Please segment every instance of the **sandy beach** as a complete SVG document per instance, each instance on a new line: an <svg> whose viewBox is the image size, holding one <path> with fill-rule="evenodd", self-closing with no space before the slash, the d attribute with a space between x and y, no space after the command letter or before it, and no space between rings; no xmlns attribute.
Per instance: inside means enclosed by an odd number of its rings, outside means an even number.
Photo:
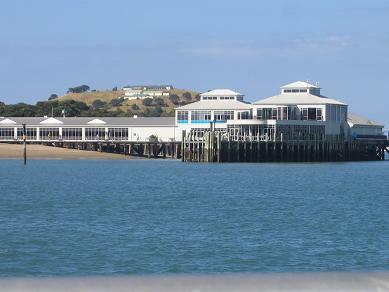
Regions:
<svg viewBox="0 0 389 292"><path fill-rule="evenodd" d="M91 151L70 149L55 147L40 145L33 145L27 144L27 159L119 159L123 160L126 159L130 159L130 157L119 154L105 153L95 151ZM23 159L23 144L4 144L0 143L0 159Z"/></svg>

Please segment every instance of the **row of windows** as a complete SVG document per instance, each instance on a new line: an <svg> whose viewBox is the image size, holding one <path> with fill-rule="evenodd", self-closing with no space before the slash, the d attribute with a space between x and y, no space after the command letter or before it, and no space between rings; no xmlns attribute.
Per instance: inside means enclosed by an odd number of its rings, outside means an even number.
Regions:
<svg viewBox="0 0 389 292"><path fill-rule="evenodd" d="M343 121L347 121L347 110L346 106L328 105L327 108L327 120L332 121L342 122Z"/></svg>
<svg viewBox="0 0 389 292"><path fill-rule="evenodd" d="M62 133L62 139L67 140L78 140L82 139L82 129L80 128L63 128Z"/></svg>
<svg viewBox="0 0 389 292"><path fill-rule="evenodd" d="M188 111L177 111L177 120L180 121L188 121Z"/></svg>
<svg viewBox="0 0 389 292"><path fill-rule="evenodd" d="M217 99L222 100L233 100L236 98L233 96L219 96L221 97L213 96L204 96L203 95L202 100L219 100Z"/></svg>
<svg viewBox="0 0 389 292"><path fill-rule="evenodd" d="M192 111L191 114L191 120L194 121L211 121L211 111ZM235 115L233 111L215 111L214 114L214 120L219 121L233 120ZM241 111L237 113L237 119L241 120L250 119L252 118L252 114L250 110L246 111ZM177 114L177 120L180 121L188 121L188 111L178 111Z"/></svg>
<svg viewBox="0 0 389 292"><path fill-rule="evenodd" d="M192 111L191 114L191 120L194 121L211 121L211 111Z"/></svg>
<svg viewBox="0 0 389 292"><path fill-rule="evenodd" d="M257 119L262 120L315 120L322 121L323 117L322 108L302 108L301 110L294 106L287 107L267 108L257 108Z"/></svg>
<svg viewBox="0 0 389 292"><path fill-rule="evenodd" d="M220 121L233 120L234 118L234 111L215 111L214 114L214 118L216 121Z"/></svg>
<svg viewBox="0 0 389 292"><path fill-rule="evenodd" d="M7 140L14 139L14 129L12 128L0 128L0 139L3 140Z"/></svg>
<svg viewBox="0 0 389 292"><path fill-rule="evenodd" d="M202 99L205 100L217 100L217 96L203 96Z"/></svg>
<svg viewBox="0 0 389 292"><path fill-rule="evenodd" d="M283 92L286 93L307 93L307 89L284 89Z"/></svg>

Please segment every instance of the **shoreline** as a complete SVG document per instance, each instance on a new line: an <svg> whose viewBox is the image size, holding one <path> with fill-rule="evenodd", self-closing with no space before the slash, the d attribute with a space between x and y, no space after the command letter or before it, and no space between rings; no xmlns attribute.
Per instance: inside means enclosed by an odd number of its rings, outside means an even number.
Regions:
<svg viewBox="0 0 389 292"><path fill-rule="evenodd" d="M72 149L34 144L27 144L27 159L66 160L124 160L145 159L141 157L127 156L121 154L109 153L94 151ZM23 159L23 144L14 144L0 143L0 160L9 159Z"/></svg>

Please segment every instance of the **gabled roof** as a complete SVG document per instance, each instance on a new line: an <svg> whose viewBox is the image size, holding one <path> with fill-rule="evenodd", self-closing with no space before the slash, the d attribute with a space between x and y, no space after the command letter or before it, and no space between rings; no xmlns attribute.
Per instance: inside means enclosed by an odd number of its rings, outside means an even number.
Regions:
<svg viewBox="0 0 389 292"><path fill-rule="evenodd" d="M175 117L140 117L136 118L132 117L104 117L105 124L104 127L108 127L113 126L113 127L140 126L175 126ZM92 124L87 123L94 119L100 119L96 117L59 117L55 119L61 122L60 125L64 127L68 126L73 127L83 126L90 127L102 126L103 125ZM21 126L23 123L27 125L27 127L41 126L43 121L47 120L47 118L39 117L10 117L8 118L16 122L15 126ZM1 123L0 126L4 126Z"/></svg>
<svg viewBox="0 0 389 292"><path fill-rule="evenodd" d="M229 89L216 89L200 94L202 96L241 96L242 94Z"/></svg>
<svg viewBox="0 0 389 292"><path fill-rule="evenodd" d="M277 95L261 100L254 102L254 105L311 105L309 104L316 105L330 104L343 105L347 105L343 103L333 99L322 96L318 96L307 93L300 93L298 94L281 94Z"/></svg>
<svg viewBox="0 0 389 292"><path fill-rule="evenodd" d="M88 124L106 124L106 122L100 119L94 119L90 121L89 120Z"/></svg>
<svg viewBox="0 0 389 292"><path fill-rule="evenodd" d="M59 120L55 118L51 117L49 118L47 118L39 123L44 124L62 124L64 123Z"/></svg>
<svg viewBox="0 0 389 292"><path fill-rule="evenodd" d="M350 113L348 113L348 117L347 120L350 127L357 126L365 126L382 127L382 128L385 126L375 121L370 120L367 118L357 115Z"/></svg>
<svg viewBox="0 0 389 292"><path fill-rule="evenodd" d="M182 110L241 110L252 109L252 104L234 100L216 100L204 101L203 100L192 103L177 108L175 109Z"/></svg>
<svg viewBox="0 0 389 292"><path fill-rule="evenodd" d="M281 89L292 88L320 88L319 86L311 84L310 83L301 81L297 81L297 82L290 83L285 85L281 87Z"/></svg>
<svg viewBox="0 0 389 292"><path fill-rule="evenodd" d="M0 124L16 124L16 122L10 119L6 118L6 119L0 121Z"/></svg>

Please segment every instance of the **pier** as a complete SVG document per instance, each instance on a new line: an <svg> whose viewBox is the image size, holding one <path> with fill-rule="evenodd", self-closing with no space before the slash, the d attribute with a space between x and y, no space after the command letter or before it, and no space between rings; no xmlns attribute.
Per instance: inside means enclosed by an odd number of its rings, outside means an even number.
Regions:
<svg viewBox="0 0 389 292"><path fill-rule="evenodd" d="M353 161L364 161L385 160L385 152L389 154L389 142L386 137L379 139L361 139L342 141L321 140L285 141L261 140L256 137L247 137L236 140L232 140L224 131L208 131L204 132L192 130L189 133L183 132L182 151L182 161L187 162L310 162Z"/></svg>

